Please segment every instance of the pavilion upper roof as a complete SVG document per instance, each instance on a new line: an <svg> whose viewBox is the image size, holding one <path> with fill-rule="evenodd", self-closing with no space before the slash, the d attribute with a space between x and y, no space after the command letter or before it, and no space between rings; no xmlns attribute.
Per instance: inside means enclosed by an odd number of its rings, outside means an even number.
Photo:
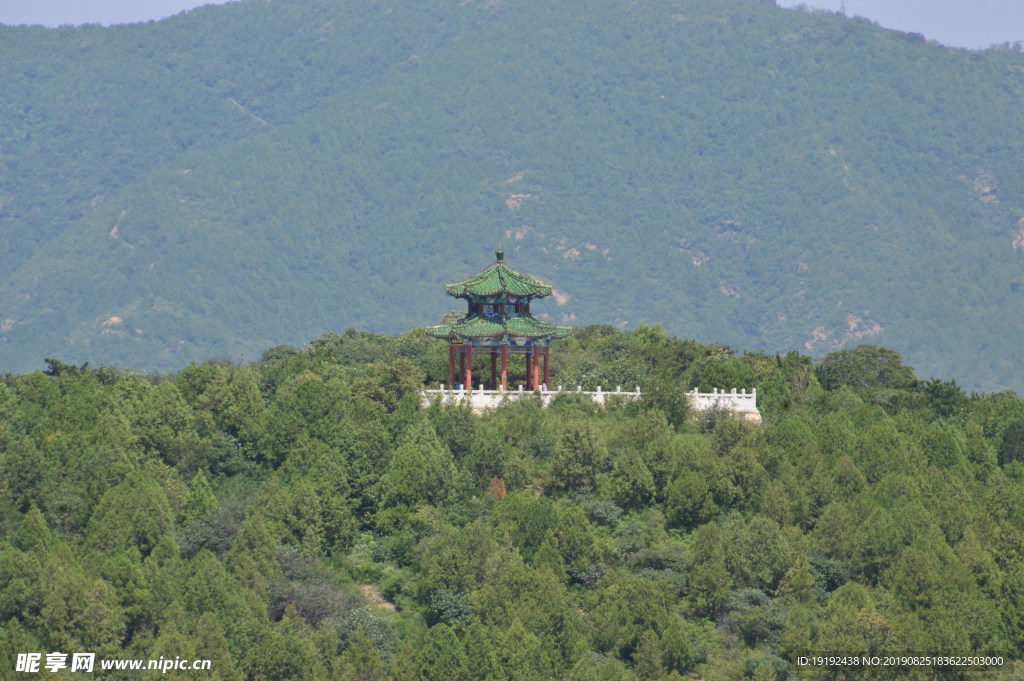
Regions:
<svg viewBox="0 0 1024 681"><path fill-rule="evenodd" d="M446 293L451 296L461 298L484 298L497 297L502 295L517 298L543 298L552 294L552 287L529 276L515 271L505 264L502 251L497 251L495 263L485 270L461 282L446 285Z"/></svg>

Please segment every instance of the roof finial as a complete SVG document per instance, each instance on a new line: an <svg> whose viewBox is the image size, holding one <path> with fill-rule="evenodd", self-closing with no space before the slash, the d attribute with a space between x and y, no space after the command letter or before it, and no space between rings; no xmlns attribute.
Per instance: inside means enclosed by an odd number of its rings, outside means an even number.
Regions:
<svg viewBox="0 0 1024 681"><path fill-rule="evenodd" d="M501 238L500 232L499 231L498 243L498 247L496 253L495 252L497 262L503 262L504 253L502 249Z"/></svg>

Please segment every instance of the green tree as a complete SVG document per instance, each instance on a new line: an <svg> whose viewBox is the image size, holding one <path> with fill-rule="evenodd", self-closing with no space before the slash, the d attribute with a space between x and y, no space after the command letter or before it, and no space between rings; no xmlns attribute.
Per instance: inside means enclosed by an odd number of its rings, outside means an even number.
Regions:
<svg viewBox="0 0 1024 681"><path fill-rule="evenodd" d="M381 658L380 653L360 626L355 636L343 653L341 657L342 678L346 681L379 681L386 677L386 667Z"/></svg>
<svg viewBox="0 0 1024 681"><path fill-rule="evenodd" d="M905 386L915 381L913 369L903 364L902 357L897 351L887 348L869 345L858 345L855 349L838 351L825 356L814 370L823 389L834 390L841 386L847 386L854 390L886 385Z"/></svg>
<svg viewBox="0 0 1024 681"><path fill-rule="evenodd" d="M554 530L554 537L559 551L566 566L572 569L583 569L589 566L595 554L595 540L591 525L583 508L576 504L567 504L559 506L557 524Z"/></svg>
<svg viewBox="0 0 1024 681"><path fill-rule="evenodd" d="M679 616L671 617L668 625L661 636L660 644L663 664L666 670L671 673L683 674L689 671L696 665L707 661L707 647L700 638L696 636L692 626Z"/></svg>
<svg viewBox="0 0 1024 681"><path fill-rule="evenodd" d="M691 415L691 406L686 395L675 382L666 380L662 378L653 378L646 380L643 389L643 401L644 405L661 412L672 426L677 430L682 428Z"/></svg>
<svg viewBox="0 0 1024 681"><path fill-rule="evenodd" d="M792 659L798 656L808 654L812 649L812 632L807 607L802 605L790 606L787 613L786 626L779 643L781 653Z"/></svg>
<svg viewBox="0 0 1024 681"><path fill-rule="evenodd" d="M607 657L592 653L583 655L572 671L568 679L572 681L635 681L636 677L626 666L622 661L614 657Z"/></svg>
<svg viewBox="0 0 1024 681"><path fill-rule="evenodd" d="M999 448L998 456L999 464L1004 466L1016 461L1024 462L1024 421L1014 421L1009 424L1003 432L1002 439Z"/></svg>
<svg viewBox="0 0 1024 681"><path fill-rule="evenodd" d="M12 542L14 546L26 552L36 552L42 554L52 545L54 538L48 527L44 517L37 507L33 506L22 518Z"/></svg>
<svg viewBox="0 0 1024 681"><path fill-rule="evenodd" d="M643 508L652 501L656 493L655 479L640 453L633 449L626 449L615 461L609 485L612 496L618 505L627 510Z"/></svg>
<svg viewBox="0 0 1024 681"><path fill-rule="evenodd" d="M43 455L29 437L22 437L17 439L0 454L0 461L4 464L0 469L0 490L5 490L16 511L24 513L34 506L45 505L49 489L53 479Z"/></svg>
<svg viewBox="0 0 1024 681"><path fill-rule="evenodd" d="M124 613L118 602L117 593L104 581L88 575L74 560L67 546L58 541L51 548L44 560L40 585L41 601L38 605L38 618L32 623L50 650L82 650L95 651L98 657L112 657L118 655L125 630Z"/></svg>
<svg viewBox="0 0 1024 681"><path fill-rule="evenodd" d="M93 513L86 533L88 545L102 551L137 550L142 557L148 556L163 537L171 532L173 527L173 516L165 495L157 482L143 473L134 473L124 482L110 489L101 499Z"/></svg>
<svg viewBox="0 0 1024 681"><path fill-rule="evenodd" d="M187 660L195 660L197 656L193 643L187 636L172 628L168 630L162 631L153 643L149 651L150 659L164 659L173 660L180 658ZM167 672L152 670L148 670L142 674L143 681L151 681L162 678L184 679L194 674L190 671L171 670Z"/></svg>
<svg viewBox="0 0 1024 681"><path fill-rule="evenodd" d="M709 523L697 529L694 535L693 566L690 572L690 597L697 611L705 615L712 615L718 613L727 600L734 583L726 564L727 558L722 530L717 523Z"/></svg>
<svg viewBox="0 0 1024 681"><path fill-rule="evenodd" d="M599 439L596 430L585 421L569 421L562 429L551 469L551 488L558 490L567 490L587 487L594 489L597 485L597 474L604 465L607 458L607 451Z"/></svg>
<svg viewBox="0 0 1024 681"><path fill-rule="evenodd" d="M874 600L866 587L857 583L851 582L837 589L832 596L826 609L816 642L816 648L821 653L832 650L841 650L858 655L877 655L891 649L894 642L895 630L876 609Z"/></svg>
<svg viewBox="0 0 1024 681"><path fill-rule="evenodd" d="M230 651L221 625L216 616L211 611L202 614L192 628L193 639L195 643L196 656L201 659L211 659L211 671L219 681L239 681L243 678Z"/></svg>
<svg viewBox="0 0 1024 681"><path fill-rule="evenodd" d="M508 674L501 663L496 650L496 646L491 635L491 629L480 622L471 625L467 630L464 642L470 678L474 681L502 681L508 678Z"/></svg>
<svg viewBox="0 0 1024 681"><path fill-rule="evenodd" d="M364 375L356 379L353 384L353 392L379 405L389 413L395 412L405 396L415 394L422 389L425 378L423 370L404 357L385 363L375 363L366 367Z"/></svg>
<svg viewBox="0 0 1024 681"><path fill-rule="evenodd" d="M420 419L405 436L402 443L394 453L387 471L381 480L381 507L390 511L384 513L378 522L383 527L406 513L420 503L439 504L448 501L454 491L453 486L457 479L457 472L452 455L438 439L430 423L425 419Z"/></svg>
<svg viewBox="0 0 1024 681"><path fill-rule="evenodd" d="M13 661L17 659L17 655L29 652L42 652L42 644L28 631L21 624L16 618L10 618L0 629L0 654L6 659ZM15 664L9 664L0 669L0 681L15 681L23 675L15 671Z"/></svg>
<svg viewBox="0 0 1024 681"><path fill-rule="evenodd" d="M788 543L775 522L763 516L756 516L746 521L736 513L722 523L722 543L730 548L725 558L725 563L736 584L771 592L775 590L792 564L792 553Z"/></svg>
<svg viewBox="0 0 1024 681"><path fill-rule="evenodd" d="M508 627L491 629L499 668L510 681L531 681L553 677L553 671L547 664L550 658L547 653L545 643L535 634L526 628L518 618L514 618ZM475 661L469 659L468 665L471 669Z"/></svg>
<svg viewBox="0 0 1024 681"><path fill-rule="evenodd" d="M174 382L165 382L153 388L140 379L136 381L127 381L115 388L123 394L126 403L133 392L138 392L138 402L128 414L132 429L139 439L139 443L147 454L158 458L173 466L180 462L190 447L194 447L196 443L193 412Z"/></svg>
<svg viewBox="0 0 1024 681"><path fill-rule="evenodd" d="M667 486L666 513L670 522L673 526L691 528L707 521L717 508L709 495L710 490L705 478L701 473L690 470L684 470Z"/></svg>
<svg viewBox="0 0 1024 681"><path fill-rule="evenodd" d="M182 522L192 522L204 519L217 509L218 503L204 472L200 469L192 479L189 492L185 499L181 514Z"/></svg>
<svg viewBox="0 0 1024 681"><path fill-rule="evenodd" d="M634 672L640 681L658 681L664 673L663 656L659 638L653 631L647 630L640 641L639 646L633 656Z"/></svg>
<svg viewBox="0 0 1024 681"><path fill-rule="evenodd" d="M801 557L795 561L794 566L789 569L786 574L780 589L788 603L810 604L815 597L814 587L816 579L810 564L805 558Z"/></svg>
<svg viewBox="0 0 1024 681"><path fill-rule="evenodd" d="M672 601L671 588L667 582L647 580L640 577L627 576L608 584L600 591L598 603L593 612L595 646L599 651L612 653L624 660L630 660L640 648L644 636L649 630L657 636L664 631L670 621L669 605Z"/></svg>
<svg viewBox="0 0 1024 681"><path fill-rule="evenodd" d="M269 651L266 658L258 658L252 653L263 646L264 637L271 635L265 602L254 592L230 574L222 563L209 551L202 550L188 562L183 563L176 576L177 595L188 616L199 619L204 613L212 613L223 628L223 635L227 642L228 650L243 674L253 673L257 667L277 666L278 653L287 658L289 648L293 647L291 642L284 640L275 641L273 650ZM215 632L210 643L216 644Z"/></svg>
<svg viewBox="0 0 1024 681"><path fill-rule="evenodd" d="M415 658L415 681L469 681L469 664L461 643L452 630L446 624L438 624L428 630Z"/></svg>
<svg viewBox="0 0 1024 681"><path fill-rule="evenodd" d="M267 681L285 681L297 678L309 679L313 681L327 681L327 671L316 655L315 651L308 641L289 632L281 632L270 630L262 634L260 644L253 649L256 654L254 665L255 677Z"/></svg>
<svg viewBox="0 0 1024 681"><path fill-rule="evenodd" d="M277 558L280 546L278 539L272 532L264 516L255 512L245 520L236 537L229 552L225 557L225 565L241 583L261 594L267 594L271 581L283 577Z"/></svg>

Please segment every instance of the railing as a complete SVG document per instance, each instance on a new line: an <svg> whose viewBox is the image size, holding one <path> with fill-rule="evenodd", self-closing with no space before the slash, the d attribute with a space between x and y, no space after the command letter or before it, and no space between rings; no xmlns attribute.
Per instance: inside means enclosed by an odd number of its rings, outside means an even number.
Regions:
<svg viewBox="0 0 1024 681"><path fill-rule="evenodd" d="M439 398L444 404L458 404L467 401L474 411L498 408L504 400L517 401L526 397L539 396L545 408L553 398L561 394L575 394L588 396L595 403L603 405L609 397L627 400L640 399L641 393L638 385L635 392L623 391L619 385L614 392L603 391L600 385L596 391L583 391L580 385L575 391L565 390L560 386L553 390L545 386L536 391L527 391L521 384L518 390L485 390L482 385L478 390L465 390L462 385L447 389L442 383L439 390L421 390L425 407Z"/></svg>
<svg viewBox="0 0 1024 681"><path fill-rule="evenodd" d="M756 389L752 389L749 394L744 388L739 394L735 388L728 392L715 389L710 393L701 393L694 389L688 393L691 408L695 411L708 411L718 409L741 413L759 413L756 404Z"/></svg>
<svg viewBox="0 0 1024 681"><path fill-rule="evenodd" d="M554 397L563 394L575 394L589 397L595 403L604 405L607 399L636 400L642 397L639 385L634 391L623 391L619 385L614 392L604 391L600 385L596 391L583 391L581 385L574 390L565 390L560 386L553 390L545 386L537 391L527 391L522 385L516 390L485 390L482 384L477 390L467 390L461 385L446 389L442 383L439 390L421 390L424 407L439 399L444 404L458 404L467 403L475 411L498 408L505 400L514 401L539 395L542 405L546 407ZM715 390L710 393L700 393L695 389L687 393L692 410L699 412L720 409L754 417L759 421L760 417L756 402L756 388L748 393L745 389L738 392L735 388L730 392Z"/></svg>

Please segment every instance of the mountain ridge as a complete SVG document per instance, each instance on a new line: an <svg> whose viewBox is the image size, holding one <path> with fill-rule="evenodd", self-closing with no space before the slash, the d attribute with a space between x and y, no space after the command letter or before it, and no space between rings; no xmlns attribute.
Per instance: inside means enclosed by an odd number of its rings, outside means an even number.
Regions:
<svg viewBox="0 0 1024 681"><path fill-rule="evenodd" d="M970 389L993 391L1024 386L1018 348L1020 254L1012 246L1024 208L1024 177L1019 160L1024 126L1024 58L1012 47L976 52L943 47L857 19L738 1L660 1L641 6L602 1L583 8L550 7L529 0L517 3L244 3L204 8L154 24L106 29L2 29L5 55L50 40L69 63L83 58L110 83L104 92L81 65L79 90L61 92L95 119L47 121L35 90L66 83L23 54L0 77L20 84L3 96L4 118L23 122L1 142L3 219L13 237L3 263L8 276L0 288L0 363L19 372L37 366L45 356L165 370L211 356L252 357L275 343L303 343L324 329L357 326L389 334L439 320L450 307L441 285L485 267L500 234L513 265L552 282L564 297L541 308L555 320L629 325L660 319L669 332L751 349L824 353L863 341L892 345L923 375L951 376ZM90 180L61 154L69 146L100 171ZM135 92L134 107L95 95Z"/></svg>

